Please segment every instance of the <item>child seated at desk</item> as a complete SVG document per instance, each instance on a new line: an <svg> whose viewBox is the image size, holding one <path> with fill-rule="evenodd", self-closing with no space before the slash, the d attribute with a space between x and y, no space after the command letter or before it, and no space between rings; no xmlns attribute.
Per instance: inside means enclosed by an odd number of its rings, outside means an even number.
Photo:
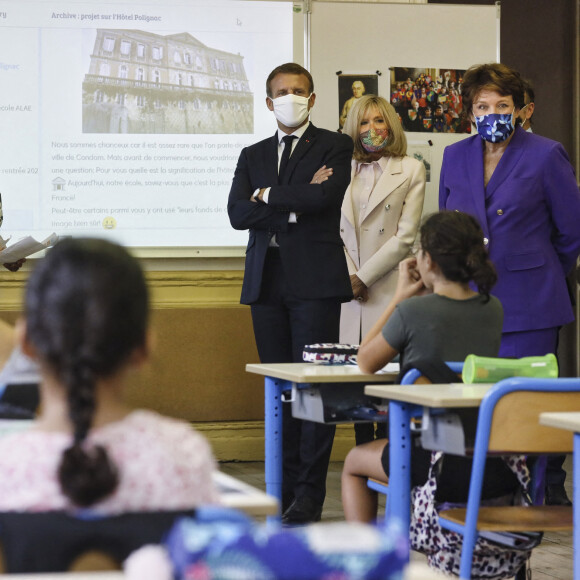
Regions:
<svg viewBox="0 0 580 580"><path fill-rule="evenodd" d="M363 372L375 373L400 353L401 368L406 370L425 360L462 361L470 354L492 357L497 356L501 337L503 313L499 300L489 294L497 278L495 270L488 258L482 230L474 218L464 213L450 211L432 214L420 228L420 248L416 257L401 262L398 286L393 300L362 342L357 357L358 364ZM377 517L377 493L366 486L369 477L383 481L388 478L389 460L389 445L384 439L360 445L350 451L345 461L342 477L342 500L346 519L350 521L372 522ZM519 484L515 472L505 462L498 458L487 461L482 498L487 499L513 495ZM437 502L466 502L471 465L462 458L460 465L463 473L450 473L445 490L438 489ZM436 526L436 511L432 510L433 520L428 517L425 502L434 499L423 496L423 524L413 520L411 537L413 548L418 549L433 539L430 532L420 526ZM429 453L424 466L419 463L427 452L413 447L411 465L412 486L422 486L429 475ZM458 570L457 551L449 557L438 553L439 567L448 572ZM440 537L435 539L433 553L444 549L445 541ZM518 463L518 467L526 472L520 475L527 478L527 469ZM471 282L478 288L476 293L470 286Z"/></svg>
<svg viewBox="0 0 580 580"><path fill-rule="evenodd" d="M178 510L220 501L211 476L216 467L208 442L187 423L162 416L152 411L130 409L123 403L123 387L127 375L142 366L148 360L150 344L148 329L148 290L140 266L123 247L103 240L91 239L67 239L58 243L39 263L30 276L26 291L24 320L17 327L24 353L37 360L41 370L41 409L38 419L30 430L0 438L0 511L46 511L88 508L102 515L130 511Z"/></svg>

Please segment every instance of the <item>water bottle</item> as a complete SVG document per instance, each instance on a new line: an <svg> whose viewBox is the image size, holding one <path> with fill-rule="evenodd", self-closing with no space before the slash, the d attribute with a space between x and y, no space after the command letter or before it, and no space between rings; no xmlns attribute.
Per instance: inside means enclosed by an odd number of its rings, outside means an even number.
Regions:
<svg viewBox="0 0 580 580"><path fill-rule="evenodd" d="M517 376L535 378L558 378L558 363L555 355L551 353L544 356L535 356L516 359L482 357L474 355L468 355L464 363L462 378L464 383L494 383L506 378Z"/></svg>

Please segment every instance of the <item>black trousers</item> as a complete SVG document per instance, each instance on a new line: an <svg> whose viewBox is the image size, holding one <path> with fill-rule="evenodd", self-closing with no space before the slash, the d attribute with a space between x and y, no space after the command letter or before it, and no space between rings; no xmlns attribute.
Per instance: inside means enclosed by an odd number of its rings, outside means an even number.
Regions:
<svg viewBox="0 0 580 580"><path fill-rule="evenodd" d="M322 342L339 342L340 301L336 299L316 299L310 300L298 298L291 293L283 269L278 250L270 248L267 255L259 300L251 306L252 319L258 352L262 363L301 362L304 345ZM319 504L323 504L326 492L326 478L335 431L335 426L292 418L290 404L283 404L283 509L296 497L308 496Z"/></svg>

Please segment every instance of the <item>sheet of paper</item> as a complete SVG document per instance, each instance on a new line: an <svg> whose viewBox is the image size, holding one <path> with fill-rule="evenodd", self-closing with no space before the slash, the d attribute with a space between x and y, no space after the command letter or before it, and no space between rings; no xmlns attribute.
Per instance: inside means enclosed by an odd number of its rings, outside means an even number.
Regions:
<svg viewBox="0 0 580 580"><path fill-rule="evenodd" d="M400 364L397 362L391 362L386 365L386 366L379 370L378 370L376 374L389 373L399 373L400 371ZM1 252L0 255L1 257ZM360 371L360 366L359 369Z"/></svg>
<svg viewBox="0 0 580 580"><path fill-rule="evenodd" d="M400 372L400 364L397 362L390 362L384 367L380 370L379 369L378 373L396 373Z"/></svg>
<svg viewBox="0 0 580 580"><path fill-rule="evenodd" d="M58 237L54 232L44 240L39 242L30 236L28 236L9 246L0 251L0 263L12 263L45 249L54 244L58 239Z"/></svg>

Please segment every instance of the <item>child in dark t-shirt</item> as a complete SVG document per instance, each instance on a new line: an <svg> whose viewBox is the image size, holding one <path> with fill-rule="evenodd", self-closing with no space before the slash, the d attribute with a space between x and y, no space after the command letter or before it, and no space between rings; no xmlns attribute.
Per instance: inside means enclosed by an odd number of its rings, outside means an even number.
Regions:
<svg viewBox="0 0 580 580"><path fill-rule="evenodd" d="M429 217L420 229L420 247L415 258L410 258L401 262L398 284L393 300L362 342L356 360L363 372L377 372L400 353L402 368L411 368L416 360L462 361L469 353L484 356L497 356L501 338L503 313L500 301L488 294L498 278L488 257L481 228L474 218L461 212L440 212ZM366 486L368 477L384 480L386 475L382 458L388 450L386 440L379 439L356 447L350 451L346 459L342 476L342 499L346 520L372 522L377 515L377 494ZM513 491L515 479L507 476L505 483L507 491Z"/></svg>

